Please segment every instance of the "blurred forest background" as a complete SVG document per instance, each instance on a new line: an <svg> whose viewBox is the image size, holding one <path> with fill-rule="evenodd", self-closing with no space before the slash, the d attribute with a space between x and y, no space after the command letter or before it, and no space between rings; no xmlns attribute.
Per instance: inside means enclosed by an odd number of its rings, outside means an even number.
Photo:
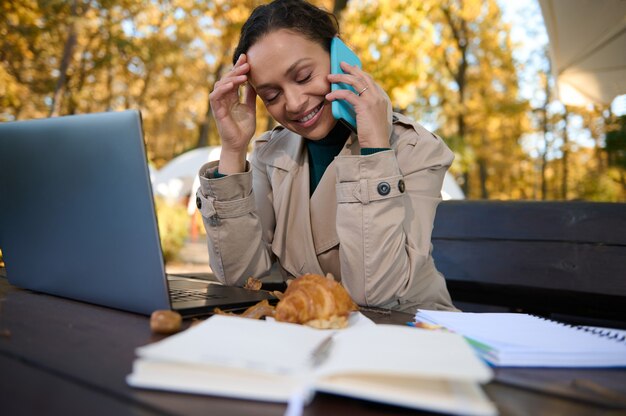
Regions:
<svg viewBox="0 0 626 416"><path fill-rule="evenodd" d="M366 68L388 92L397 111L406 113L441 135L457 155L451 171L469 199L508 199L626 201L626 120L613 115L608 105L589 108L571 108L559 104L555 96L547 49L535 55L534 101L520 95L520 72L527 63L514 60L516 45L511 39L511 30L496 0L321 0L312 2L338 13L343 38L356 50ZM231 56L242 24L259 0L0 0L0 121L4 121L134 108L142 110L149 158L156 168L191 148L220 144L207 99L215 81L231 66ZM258 108L258 133L271 127L274 123L259 103Z"/></svg>

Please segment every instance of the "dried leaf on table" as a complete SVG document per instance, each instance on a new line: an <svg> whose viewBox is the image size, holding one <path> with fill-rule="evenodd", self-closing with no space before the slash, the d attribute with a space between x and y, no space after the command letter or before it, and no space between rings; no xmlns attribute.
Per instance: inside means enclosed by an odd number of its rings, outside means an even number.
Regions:
<svg viewBox="0 0 626 416"><path fill-rule="evenodd" d="M243 288L256 291L260 290L262 286L262 281L253 277L249 277L243 287Z"/></svg>

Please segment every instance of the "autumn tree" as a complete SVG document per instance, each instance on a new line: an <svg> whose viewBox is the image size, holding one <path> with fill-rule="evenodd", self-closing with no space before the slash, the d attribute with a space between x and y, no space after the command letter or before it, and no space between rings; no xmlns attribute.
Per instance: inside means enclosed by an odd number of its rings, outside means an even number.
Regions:
<svg viewBox="0 0 626 416"><path fill-rule="evenodd" d="M506 197L522 174L509 169L525 157L517 140L528 127L526 116L527 104L518 97L518 82L507 25L503 23L501 13L495 1L425 1L417 3L408 0L368 2L353 1L349 2L343 17L344 37L357 49L365 67L389 94L396 109L423 119L434 113L440 131L457 155L453 170L458 173L468 196L487 198L493 193L500 197Z"/></svg>
<svg viewBox="0 0 626 416"><path fill-rule="evenodd" d="M545 102L533 110L520 96L519 63L512 58L517 46L510 41L510 28L504 21L496 0L376 0L316 0L316 4L339 14L342 38L356 50L366 69L388 93L396 110L412 116L443 137L457 155L451 170L470 198L576 198L624 200L624 168L620 168L618 133L615 119L604 106L592 109L567 108L568 115L552 106L557 97L548 90L554 86L548 71L544 71ZM220 144L208 99L214 84L232 65L232 55L242 23L262 0L21 0L0 2L0 121L137 108L142 112L149 158L157 167L192 147ZM274 122L259 100L257 104L257 133L272 127ZM543 150L521 145L527 135L543 131ZM580 145L577 125L592 139L592 149ZM571 127L565 128L565 117Z"/></svg>

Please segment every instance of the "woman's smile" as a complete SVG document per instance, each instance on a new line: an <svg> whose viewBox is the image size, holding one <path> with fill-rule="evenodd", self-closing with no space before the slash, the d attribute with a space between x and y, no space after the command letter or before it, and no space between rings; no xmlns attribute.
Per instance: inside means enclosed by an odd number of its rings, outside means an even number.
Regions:
<svg viewBox="0 0 626 416"><path fill-rule="evenodd" d="M316 107L310 112L303 117L297 120L297 122L301 123L302 127L305 128L311 127L313 125L319 120L323 113L321 110L326 106L322 103Z"/></svg>

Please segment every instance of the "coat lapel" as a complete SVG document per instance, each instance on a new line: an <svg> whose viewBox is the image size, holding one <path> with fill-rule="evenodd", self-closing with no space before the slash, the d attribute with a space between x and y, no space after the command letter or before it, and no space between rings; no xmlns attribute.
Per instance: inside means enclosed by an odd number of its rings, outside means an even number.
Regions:
<svg viewBox="0 0 626 416"><path fill-rule="evenodd" d="M314 273L321 274L322 270L315 255L315 248L311 231L311 225L309 201L309 166L307 153L303 138L289 131L276 145L280 148L268 153L273 155L271 159L264 162L275 168L271 178L273 193L276 222L272 250L280 259L281 265L285 270L296 277L305 273Z"/></svg>
<svg viewBox="0 0 626 416"><path fill-rule="evenodd" d="M336 177L335 162L333 161L328 167L310 200L310 208L311 228L316 255L318 255L338 245L339 239L336 230L336 214L337 210L336 189ZM340 155L360 154L360 150L356 137L353 133L340 153Z"/></svg>
<svg viewBox="0 0 626 416"><path fill-rule="evenodd" d="M325 172L316 188L314 193L310 199L310 213L311 229L315 251L317 255L339 244L338 237L336 231L336 194L335 189L336 175L333 161Z"/></svg>

